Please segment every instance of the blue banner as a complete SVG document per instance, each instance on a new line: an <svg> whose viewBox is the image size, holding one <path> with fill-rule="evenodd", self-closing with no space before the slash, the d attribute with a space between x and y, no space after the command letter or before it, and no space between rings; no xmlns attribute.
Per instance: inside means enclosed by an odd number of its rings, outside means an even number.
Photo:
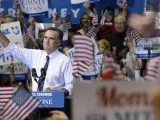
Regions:
<svg viewBox="0 0 160 120"><path fill-rule="evenodd" d="M71 17L72 24L79 24L80 22L80 16L84 13L85 9L84 10L83 4L76 4L72 5L70 1L71 0L49 0L49 4L48 17L46 18L42 18L41 21L44 22L50 22L52 18L52 16L56 13L57 13L63 17L64 17L69 13ZM144 8L144 0L127 0L127 1L129 8L129 12L132 13L139 13L143 12ZM16 17L16 13L12 8L13 4L13 0L3 0L2 3L0 10L1 13L1 11L5 14L9 13L8 12L12 13L14 17ZM98 13L102 13L100 12L107 6L112 7L114 8L118 6L116 4L117 0L99 0L101 1L96 3L96 7L98 11Z"/></svg>
<svg viewBox="0 0 160 120"><path fill-rule="evenodd" d="M64 96L64 92L32 92L33 97L34 95L39 101L40 99L40 103L39 108L64 108L64 98L65 100Z"/></svg>

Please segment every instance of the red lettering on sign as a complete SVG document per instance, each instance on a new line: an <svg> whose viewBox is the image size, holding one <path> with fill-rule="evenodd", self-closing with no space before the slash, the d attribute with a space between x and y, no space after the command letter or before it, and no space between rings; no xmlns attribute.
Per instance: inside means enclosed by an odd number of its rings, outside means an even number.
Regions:
<svg viewBox="0 0 160 120"><path fill-rule="evenodd" d="M137 92L135 91L127 93L125 92L119 92L117 88L115 87L110 88L112 89L108 89L105 87L103 87L99 89L96 93L97 104L100 106L106 107L109 106L116 106L120 107L125 106L137 106L142 105L147 106L151 104L149 100L148 94L145 92Z"/></svg>

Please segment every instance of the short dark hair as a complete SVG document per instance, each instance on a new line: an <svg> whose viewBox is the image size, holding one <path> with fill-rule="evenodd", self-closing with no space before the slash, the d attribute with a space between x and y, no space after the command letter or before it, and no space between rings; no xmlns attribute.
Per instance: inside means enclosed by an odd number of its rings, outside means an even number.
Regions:
<svg viewBox="0 0 160 120"><path fill-rule="evenodd" d="M50 27L46 29L46 32L50 30L52 31L56 31L57 33L57 39L61 42L63 38L63 32L59 29L55 27Z"/></svg>

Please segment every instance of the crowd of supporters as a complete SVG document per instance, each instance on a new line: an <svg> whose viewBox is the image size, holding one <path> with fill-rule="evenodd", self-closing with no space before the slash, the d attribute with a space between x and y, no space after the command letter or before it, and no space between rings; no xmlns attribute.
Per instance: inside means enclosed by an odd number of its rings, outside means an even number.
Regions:
<svg viewBox="0 0 160 120"><path fill-rule="evenodd" d="M151 77L158 74L155 71L151 76L147 76L147 65L148 60L144 59L139 59L134 53L134 49L135 45L141 40L141 36L137 31L132 28L128 26L127 22L129 14L127 11L127 4L126 2L122 4L118 3L120 10L119 14L115 14L114 8L106 7L103 11L102 17L98 16L94 6L90 5L87 3L83 4L86 8L86 12L81 16L79 25L67 25L67 27L62 23L62 29L60 23L65 20L57 15L53 19L53 24L64 32L69 31L67 42L62 41L59 47L60 51L69 57L72 62L73 66L73 74L75 77L75 82L79 82L87 80L93 80L97 81L106 80L123 80L127 81L136 80L145 80L146 75L148 79L154 79ZM43 39L45 30L39 30L38 35L38 39L35 39L35 24L40 22L31 16L28 19L28 24L24 24L24 19L22 11L18 8L16 18L14 18L10 15L6 15L0 14L0 24L13 22L16 21L20 21L21 29L23 36L24 47L32 49L43 49ZM12 62L10 65L10 77L3 75L1 75L0 82L0 86L6 86L10 85L15 87L18 86L18 81L16 81L16 75L14 72L14 65ZM32 82L31 81L31 74L30 69L27 76L27 80L23 84L31 91ZM156 62L160 58L156 58L158 59L152 60L156 67ZM53 118L48 118L45 120L49 120ZM152 69L149 65L148 69ZM57 112L57 114L63 114L61 113ZM67 117L64 119L68 119Z"/></svg>

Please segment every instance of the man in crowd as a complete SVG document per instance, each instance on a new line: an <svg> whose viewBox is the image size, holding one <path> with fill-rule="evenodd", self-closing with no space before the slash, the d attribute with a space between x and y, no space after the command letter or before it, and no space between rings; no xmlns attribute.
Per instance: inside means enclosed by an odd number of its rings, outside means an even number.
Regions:
<svg viewBox="0 0 160 120"><path fill-rule="evenodd" d="M37 70L37 75L40 76L42 68L46 72L46 76L40 78L38 82L37 81L32 79L32 91L63 91L66 97L72 94L73 83L72 68L71 62L69 61L68 57L67 57L58 51L58 46L59 46L63 36L63 33L59 29L51 27L46 30L43 42L43 46L44 50L38 50L22 48L14 44L7 39L1 31L0 34L0 41L3 46L5 51L10 53L24 63L31 69L35 68L36 72Z"/></svg>
<svg viewBox="0 0 160 120"><path fill-rule="evenodd" d="M107 36L106 39L107 40L110 42L111 46L111 48L113 56L117 61L118 63L122 56L121 54L120 54L125 47L124 45L126 34L126 21L124 16L122 15L118 15L120 16L116 16L114 19L115 32ZM126 51L127 52L123 54L125 54L128 52Z"/></svg>

